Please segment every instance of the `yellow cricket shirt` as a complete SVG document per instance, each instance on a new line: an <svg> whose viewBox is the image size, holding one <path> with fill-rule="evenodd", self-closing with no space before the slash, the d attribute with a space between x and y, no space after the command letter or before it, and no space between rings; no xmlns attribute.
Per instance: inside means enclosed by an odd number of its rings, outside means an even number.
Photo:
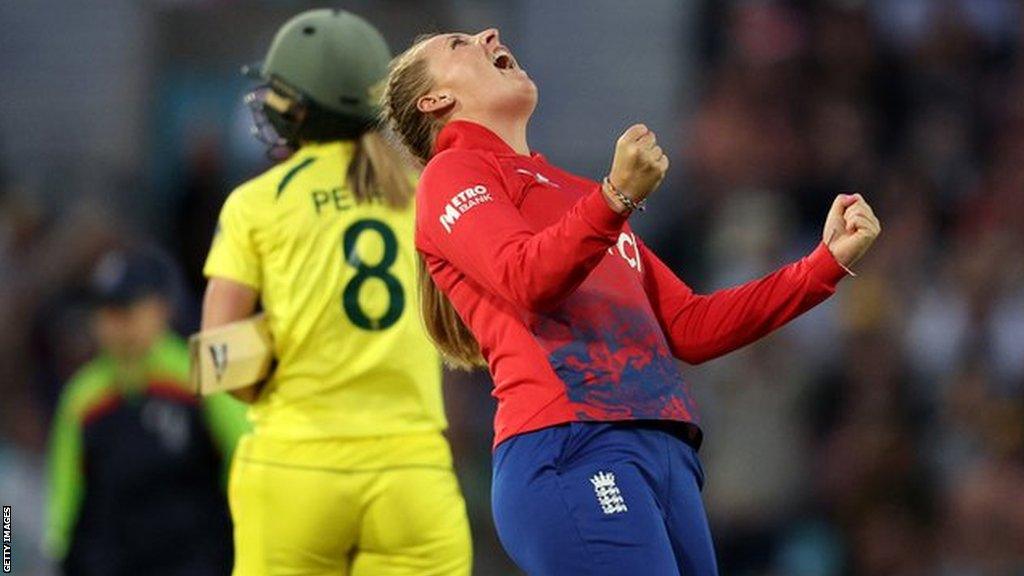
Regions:
<svg viewBox="0 0 1024 576"><path fill-rule="evenodd" d="M227 278L257 289L274 338L277 369L249 412L256 435L292 439L385 435L445 429L440 380L440 359L427 338L418 312L413 202L401 212L376 201L357 204L344 178L356 145L347 141L304 146L289 159L235 189L226 201L204 270L205 276Z"/></svg>

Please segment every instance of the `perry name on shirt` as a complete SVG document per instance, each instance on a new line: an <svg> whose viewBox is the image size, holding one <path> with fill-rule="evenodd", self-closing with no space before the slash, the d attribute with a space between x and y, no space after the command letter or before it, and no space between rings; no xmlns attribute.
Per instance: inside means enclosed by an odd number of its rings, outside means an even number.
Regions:
<svg viewBox="0 0 1024 576"><path fill-rule="evenodd" d="M316 189L311 192L311 197L317 216L321 215L321 211L326 207L331 206L338 212L345 211L353 207L354 203L352 196L345 188L336 187L329 190Z"/></svg>

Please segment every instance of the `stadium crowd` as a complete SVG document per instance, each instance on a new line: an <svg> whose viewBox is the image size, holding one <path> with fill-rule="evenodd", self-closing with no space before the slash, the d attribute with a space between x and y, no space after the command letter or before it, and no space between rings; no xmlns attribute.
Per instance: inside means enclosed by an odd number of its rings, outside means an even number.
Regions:
<svg viewBox="0 0 1024 576"><path fill-rule="evenodd" d="M858 3L806 3L807 7L760 4L709 15L702 102L686 129L692 182L686 193L697 205L682 230L702 229L702 238L683 271L699 266L705 286L725 285L757 273L812 241L828 198L837 191L862 190L875 204L885 229L880 243L830 306L765 343L698 371L709 437L705 455L709 476L707 493L725 574L1017 574L1024 566L1024 301L1024 72L1020 57L1021 11L1007 2L878 2L869 10L848 7Z"/></svg>
<svg viewBox="0 0 1024 576"><path fill-rule="evenodd" d="M922 575L1009 576L1024 573L1024 225L1024 10L1017 2L993 0L702 2L689 49L698 54L694 109L681 112L672 186L651 200L654 206L683 206L675 219L648 239L687 282L705 292L757 276L808 251L820 238L820 223L835 193L859 191L870 199L884 226L883 235L831 302L761 343L721 360L685 370L702 408L706 439L702 452L708 477L704 492L724 574L760 576ZM184 334L195 329L201 284L200 267L220 204L233 184L216 145L197 138L178 169L179 203L166 215L169 230L156 236L93 193L55 206L13 166L5 165L0 190L0 491L4 505L14 500L25 573L47 573L46 563L28 551L42 521L42 462L49 419L61 386L92 353L84 288L95 260L112 247L154 242L176 257L182 271L176 327ZM449 373L446 390L455 458L473 521L477 574L513 573L495 538L489 515L491 401L485 374Z"/></svg>

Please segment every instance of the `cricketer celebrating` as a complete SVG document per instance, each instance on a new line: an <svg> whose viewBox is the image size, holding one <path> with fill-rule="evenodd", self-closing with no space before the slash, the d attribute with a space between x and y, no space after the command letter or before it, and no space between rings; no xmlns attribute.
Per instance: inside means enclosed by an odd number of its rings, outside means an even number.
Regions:
<svg viewBox="0 0 1024 576"><path fill-rule="evenodd" d="M261 302L278 364L266 382L234 393L252 403L249 414L255 430L239 442L229 486L229 502L235 526L235 575L293 574L316 575L466 575L471 567L471 545L465 506L453 470L440 389L440 359L426 337L415 307L416 264L412 199L416 175L376 129L380 82L385 79L390 54L382 35L364 20L346 11L325 9L301 13L279 29L257 74L265 84L249 97L264 135L295 150L289 159L234 190L225 203L204 271L209 280L203 307L203 331L250 317ZM230 364L230 349L223 350L223 361Z"/></svg>
<svg viewBox="0 0 1024 576"><path fill-rule="evenodd" d="M608 176L600 184L556 168L527 146L526 127L537 101L537 88L493 29L476 34L439 34L418 42L392 63L384 109L411 152L427 163L417 193L416 243L435 286L425 283L427 327L443 351L464 364L484 362L492 373L497 401L492 502L497 531L512 559L530 575L716 575L713 545L700 495L704 477L697 454L701 438L696 409L675 358L694 363L709 360L754 341L827 298L880 232L878 221L860 195L839 195L826 219L823 242L806 257L754 282L705 296L697 295L645 246L628 225L629 216L660 183L669 164L652 131L641 125L631 126L618 140Z"/></svg>

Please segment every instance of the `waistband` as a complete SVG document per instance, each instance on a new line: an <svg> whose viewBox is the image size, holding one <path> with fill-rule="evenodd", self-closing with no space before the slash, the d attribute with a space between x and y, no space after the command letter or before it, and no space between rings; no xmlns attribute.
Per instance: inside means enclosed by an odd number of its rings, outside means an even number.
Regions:
<svg viewBox="0 0 1024 576"><path fill-rule="evenodd" d="M626 428L658 430L678 438L692 448L695 452L699 451L703 441L703 433L699 426L690 422L667 420L633 420L629 421L600 422L604 424Z"/></svg>
<svg viewBox="0 0 1024 576"><path fill-rule="evenodd" d="M249 433L241 438L234 455L235 461L345 472L375 471L399 467L423 467L452 469L452 455L447 439L439 431L432 432L357 438L311 439L296 440L267 437Z"/></svg>

